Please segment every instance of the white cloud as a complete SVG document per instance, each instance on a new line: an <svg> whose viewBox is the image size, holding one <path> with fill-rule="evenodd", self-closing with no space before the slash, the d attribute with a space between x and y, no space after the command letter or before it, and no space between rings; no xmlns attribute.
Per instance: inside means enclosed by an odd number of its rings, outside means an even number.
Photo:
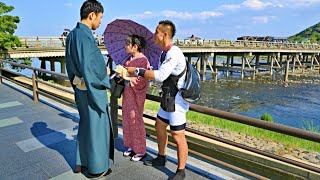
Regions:
<svg viewBox="0 0 320 180"><path fill-rule="evenodd" d="M242 2L244 3L238 4L228 4L222 5L217 9L231 10L235 11L241 8L248 8L254 10L259 10L263 9L267 7L283 7L283 6L279 0L271 0L267 1L263 0L246 0ZM284 1L286 0L282 0Z"/></svg>
<svg viewBox="0 0 320 180"><path fill-rule="evenodd" d="M252 18L254 23L268 24L267 23L271 20L269 19L273 19L276 17L274 16L256 16Z"/></svg>
<svg viewBox="0 0 320 180"><path fill-rule="evenodd" d="M222 16L223 14L219 12L214 12L204 11L199 13L201 17L206 18L213 17Z"/></svg>
<svg viewBox="0 0 320 180"><path fill-rule="evenodd" d="M240 9L241 7L241 5L237 4L227 4L225 5L221 5L220 7L221 9L232 10Z"/></svg>
<svg viewBox="0 0 320 180"><path fill-rule="evenodd" d="M213 17L223 16L223 14L219 12L211 11L193 12L186 12L168 11L162 11L161 14L161 16L173 18L182 19L207 19Z"/></svg>
<svg viewBox="0 0 320 180"><path fill-rule="evenodd" d="M246 0L241 4L244 6L251 9L258 10L268 7L285 7L296 8L308 6L313 6L320 5L320 0Z"/></svg>
<svg viewBox="0 0 320 180"><path fill-rule="evenodd" d="M147 15L152 15L152 12L150 11L146 11L142 14Z"/></svg>
<svg viewBox="0 0 320 180"><path fill-rule="evenodd" d="M168 17L174 17L180 19L192 19L193 17L193 15L191 13L187 12L180 12L168 10L163 11L161 12L161 16Z"/></svg>
<svg viewBox="0 0 320 180"><path fill-rule="evenodd" d="M282 7L282 5L277 3L265 2L264 2L260 0L245 0L242 4L242 5L251 9L257 10L262 9L269 6L276 7Z"/></svg>
<svg viewBox="0 0 320 180"><path fill-rule="evenodd" d="M157 17L176 18L174 19L190 20L199 19L204 20L215 17L222 16L223 16L223 13L212 11L193 12L181 12L169 10L163 10L165 11L157 12L145 11L144 13L140 14L129 15L126 17L119 17L117 18L129 19L127 18L134 19L151 19Z"/></svg>
<svg viewBox="0 0 320 180"><path fill-rule="evenodd" d="M281 4L284 6L291 7L300 7L307 6L320 5L320 0L273 0L274 3Z"/></svg>

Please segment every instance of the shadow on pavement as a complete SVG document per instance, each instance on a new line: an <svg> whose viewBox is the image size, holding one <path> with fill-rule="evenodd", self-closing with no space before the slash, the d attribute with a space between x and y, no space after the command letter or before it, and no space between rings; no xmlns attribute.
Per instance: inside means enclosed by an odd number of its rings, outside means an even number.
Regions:
<svg viewBox="0 0 320 180"><path fill-rule="evenodd" d="M31 128L30 129L34 137L41 143L45 146L56 151L61 154L70 167L70 168L74 169L75 165L75 161L76 153L75 151L76 147L76 142L74 141L74 137L67 137L67 135L61 132L48 128L46 123L42 122L35 122Z"/></svg>

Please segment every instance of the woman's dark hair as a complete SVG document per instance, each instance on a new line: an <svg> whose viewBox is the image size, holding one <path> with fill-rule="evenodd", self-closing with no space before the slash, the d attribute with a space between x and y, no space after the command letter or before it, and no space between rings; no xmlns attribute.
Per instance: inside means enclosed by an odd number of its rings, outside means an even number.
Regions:
<svg viewBox="0 0 320 180"><path fill-rule="evenodd" d="M141 49L145 48L146 42L146 41L143 37L136 35L129 35L126 40L126 44L128 44L137 45L138 47L138 51L141 52Z"/></svg>
<svg viewBox="0 0 320 180"><path fill-rule="evenodd" d="M81 20L88 18L88 15L92 12L96 13L94 14L102 13L104 12L103 5L102 7L101 3L96 0L86 0L82 5L80 11Z"/></svg>
<svg viewBox="0 0 320 180"><path fill-rule="evenodd" d="M163 20L159 22L159 26L160 24L165 26L169 26L171 30L171 38L173 38L176 33L176 28L173 22L169 20Z"/></svg>

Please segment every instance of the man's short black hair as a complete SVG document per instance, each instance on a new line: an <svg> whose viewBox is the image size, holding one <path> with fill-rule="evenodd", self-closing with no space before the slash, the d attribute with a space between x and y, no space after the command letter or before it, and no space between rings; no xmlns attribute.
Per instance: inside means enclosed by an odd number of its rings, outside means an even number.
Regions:
<svg viewBox="0 0 320 180"><path fill-rule="evenodd" d="M159 22L159 26L161 23L161 25L170 26L171 32L171 38L173 38L176 32L176 28L173 22L169 20L163 20Z"/></svg>
<svg viewBox="0 0 320 180"><path fill-rule="evenodd" d="M80 10L80 12L81 20L86 19L91 12L94 12L95 14L102 13L104 12L103 5L102 7L101 3L96 0L86 0L83 4Z"/></svg>

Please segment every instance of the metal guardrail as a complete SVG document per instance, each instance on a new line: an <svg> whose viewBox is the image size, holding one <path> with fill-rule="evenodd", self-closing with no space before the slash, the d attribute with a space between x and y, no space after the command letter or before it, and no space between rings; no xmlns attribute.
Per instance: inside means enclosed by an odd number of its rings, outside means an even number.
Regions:
<svg viewBox="0 0 320 180"><path fill-rule="evenodd" d="M236 41L230 40L218 40L196 39L195 40L189 39L174 39L174 43L178 46L183 47L205 47L228 48L243 48L266 49L302 49L306 50L309 49L311 50L320 49L320 45L313 43L300 43L278 42L254 41L234 40ZM22 48L28 48L37 47L35 48L44 47L42 48L51 47L64 47L66 37L50 36L32 36L30 37L18 37L22 43ZM103 38L104 37L100 36L96 38L97 44L103 46ZM17 50L20 48L18 46Z"/></svg>
<svg viewBox="0 0 320 180"><path fill-rule="evenodd" d="M214 109L201 106L193 104L190 104L190 110L199 113L222 118L228 120L268 130L307 140L315 142L320 143L320 135L308 131L277 124L264 121L257 119L236 114ZM187 128L187 130L191 131L195 133L211 139L217 140L234 146L261 154L275 159L289 163L294 165L320 173L320 169L310 165L297 161L282 157L266 152L262 151L243 145L233 142L212 136L195 130L191 130ZM33 70L32 81L32 86L34 101L38 101L38 93L45 94L38 89L38 82L44 83L42 81L37 79L36 71L40 72L54 75L63 78L69 78L64 74L58 73L28 66L20 64L5 60L0 60L0 65L3 63L7 63L12 65L30 69ZM147 99L153 101L160 102L160 97L148 94L147 95ZM0 66L0 83L2 82L2 78L6 78L2 75L2 71L9 71ZM252 172L247 172L243 169L242 173L252 176ZM114 124L117 124L117 118L113 120ZM52 85L49 86L62 90L62 89ZM149 116L150 119L155 119L155 117ZM72 94L74 92L66 91ZM117 112L118 108L113 110ZM48 85L51 83L46 83L44 84Z"/></svg>

